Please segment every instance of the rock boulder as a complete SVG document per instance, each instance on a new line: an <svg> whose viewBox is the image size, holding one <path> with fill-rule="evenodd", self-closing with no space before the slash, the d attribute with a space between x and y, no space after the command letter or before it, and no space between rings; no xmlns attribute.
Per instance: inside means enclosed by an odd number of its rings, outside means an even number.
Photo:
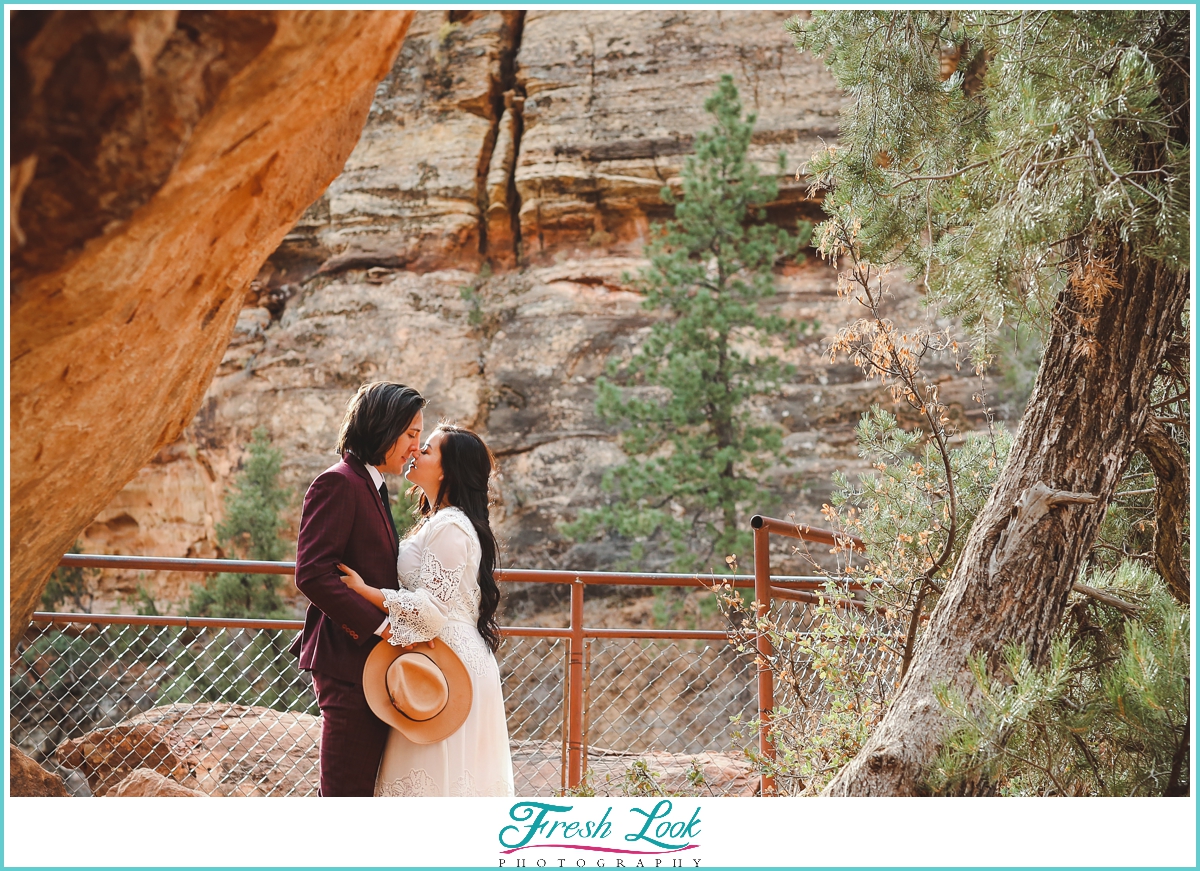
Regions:
<svg viewBox="0 0 1200 871"><path fill-rule="evenodd" d="M213 796L298 796L315 795L319 785L318 750L320 723L319 718L300 712L284 712L262 707L221 703L177 704L153 709L131 719L129 724L148 725L163 732L166 742L181 758L181 771L176 780L185 787Z"/></svg>
<svg viewBox="0 0 1200 871"><path fill-rule="evenodd" d="M152 769L142 768L135 770L118 785L109 795L116 797L208 797L206 793L186 787Z"/></svg>
<svg viewBox="0 0 1200 871"><path fill-rule="evenodd" d="M87 524L161 447L170 443L191 420L224 351L250 281L296 220L339 172L360 134L377 83L390 69L413 13L396 11L93 11L20 11L12 15L11 286L11 647L23 633L51 569Z"/></svg>
<svg viewBox="0 0 1200 871"><path fill-rule="evenodd" d="M98 729L81 738L64 742L55 753L60 764L84 772L94 795L144 795L148 789L173 789L149 774L132 775L146 769L184 789L206 795L315 795L319 784L318 763L319 719L308 714L224 703L180 703L148 710L114 727Z"/></svg>
<svg viewBox="0 0 1200 871"><path fill-rule="evenodd" d="M56 774L47 771L19 749L15 744L10 743L10 764L9 785L11 797L32 797L51 796L64 797L69 795L62 778Z"/></svg>
<svg viewBox="0 0 1200 871"><path fill-rule="evenodd" d="M81 738L68 740L60 744L55 754L56 761L64 767L81 771L87 779L92 795L105 796L136 769L152 769L166 776L180 777L184 773L179 756L171 748L165 730L145 722L128 721L117 726L94 730Z"/></svg>

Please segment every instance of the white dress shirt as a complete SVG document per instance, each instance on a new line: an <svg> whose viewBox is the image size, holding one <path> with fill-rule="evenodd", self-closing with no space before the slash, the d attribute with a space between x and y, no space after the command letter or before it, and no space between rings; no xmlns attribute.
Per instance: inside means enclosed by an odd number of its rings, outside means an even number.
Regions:
<svg viewBox="0 0 1200 871"><path fill-rule="evenodd" d="M376 491L378 491L379 487L385 482L382 473L374 466L369 464L365 464ZM382 637L384 629L388 626L389 620L385 617L378 628L373 633ZM385 510L390 511L390 505L385 505Z"/></svg>

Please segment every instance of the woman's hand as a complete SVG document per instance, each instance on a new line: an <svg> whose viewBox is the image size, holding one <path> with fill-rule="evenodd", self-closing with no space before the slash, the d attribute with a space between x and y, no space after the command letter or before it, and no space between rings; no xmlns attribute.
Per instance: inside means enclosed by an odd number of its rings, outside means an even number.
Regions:
<svg viewBox="0 0 1200 871"><path fill-rule="evenodd" d="M340 578L351 590L361 595L365 595L364 591L367 587L366 583L358 573L343 564L337 564L337 568L346 573Z"/></svg>
<svg viewBox="0 0 1200 871"><path fill-rule="evenodd" d="M388 609L382 591L366 584L359 574L345 565L338 563L337 568L345 573L340 577L344 584L352 591L365 598L382 611L386 613ZM425 643L432 649L435 645L434 638L426 642L418 642L401 647L406 651L411 651L420 644ZM392 643L390 624L385 630L382 636L385 642Z"/></svg>
<svg viewBox="0 0 1200 871"><path fill-rule="evenodd" d="M413 652L417 652L417 650L420 645L424 645L431 649L435 647L436 638L423 642L414 642L404 645L394 645L406 653ZM386 636L384 640L388 640L390 641Z"/></svg>
<svg viewBox="0 0 1200 871"><path fill-rule="evenodd" d="M344 564L337 564L337 568L346 573L340 577L344 584L352 591L365 599L381 611L386 613L387 609L382 591L367 584L359 574Z"/></svg>

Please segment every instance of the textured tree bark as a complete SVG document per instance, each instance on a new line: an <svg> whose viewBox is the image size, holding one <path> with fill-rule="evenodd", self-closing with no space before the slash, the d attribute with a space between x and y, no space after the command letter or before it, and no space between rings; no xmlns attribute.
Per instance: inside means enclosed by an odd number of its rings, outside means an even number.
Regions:
<svg viewBox="0 0 1200 871"><path fill-rule="evenodd" d="M939 683L955 687L970 700L974 691L967 658L982 652L994 667L1008 643L1024 644L1035 661L1043 661L1059 626L1068 595L1144 427L1154 374L1176 329L1188 295L1188 277L1137 258L1135 251L1120 247L1113 261L1117 282L1105 299L1091 309L1070 290L1063 291L1052 317L1052 330L1034 389L1008 461L987 504L978 516L945 591L931 616L912 665L884 719L861 751L824 790L827 795L919 795L926 769L939 752L946 724L933 690Z"/></svg>
<svg viewBox="0 0 1200 871"><path fill-rule="evenodd" d="M1185 520L1189 501L1190 482L1188 465L1180 449L1157 420L1150 415L1137 445L1150 461L1156 480L1154 505L1156 518L1154 543L1156 569L1166 582L1173 596L1185 606L1190 604L1190 582L1182 560L1184 544L1181 532L1181 523Z"/></svg>
<svg viewBox="0 0 1200 871"><path fill-rule="evenodd" d="M129 479L190 421L225 350L249 282L297 219L340 171L361 133L377 84L389 71L414 13L401 11L125 11L13 12L11 362L10 650L23 634L50 572L84 527Z"/></svg>

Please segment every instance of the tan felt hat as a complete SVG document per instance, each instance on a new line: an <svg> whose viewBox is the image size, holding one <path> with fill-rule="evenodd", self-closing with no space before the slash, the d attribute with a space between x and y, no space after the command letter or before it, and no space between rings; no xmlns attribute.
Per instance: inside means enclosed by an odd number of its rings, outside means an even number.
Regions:
<svg viewBox="0 0 1200 871"><path fill-rule="evenodd" d="M376 715L416 744L431 744L445 739L464 724L472 703L472 687L469 673L457 654L441 639L434 639L432 648L424 642L411 648L396 647L386 642L377 643L364 665L363 686L368 705Z"/></svg>

